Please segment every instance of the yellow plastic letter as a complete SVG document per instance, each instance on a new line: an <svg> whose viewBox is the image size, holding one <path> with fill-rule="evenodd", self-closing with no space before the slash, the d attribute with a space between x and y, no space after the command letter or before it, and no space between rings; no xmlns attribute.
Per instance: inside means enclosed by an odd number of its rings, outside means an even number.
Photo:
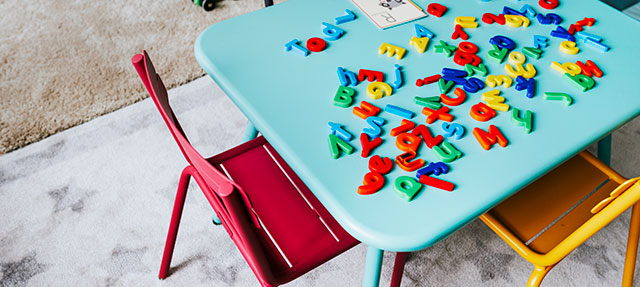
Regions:
<svg viewBox="0 0 640 287"><path fill-rule="evenodd" d="M371 82L367 87L367 95L371 98L375 100L375 99L379 99L386 95L386 96L390 96L392 94L392 90L391 86L384 82Z"/></svg>
<svg viewBox="0 0 640 287"><path fill-rule="evenodd" d="M387 53L388 58L389 57L396 56L396 59L401 60L403 57L406 51L404 48L399 47L386 43L382 43L378 51L379 54L382 54Z"/></svg>

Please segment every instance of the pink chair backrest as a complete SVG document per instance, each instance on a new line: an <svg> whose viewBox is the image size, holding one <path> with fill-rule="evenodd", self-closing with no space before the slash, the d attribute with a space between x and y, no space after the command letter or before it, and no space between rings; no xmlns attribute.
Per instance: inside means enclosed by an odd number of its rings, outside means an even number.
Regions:
<svg viewBox="0 0 640 287"><path fill-rule="evenodd" d="M146 51L132 57L132 62L144 84L185 157L190 164L195 168L198 174L194 176L203 191L221 219L236 241L239 239L241 244L237 247L250 254L247 259L252 268L257 268L259 272L268 277L269 264L259 243L252 225L256 228L261 228L257 217L252 210L250 200L239 186L225 176L197 152L192 146L186 137L170 106L167 91L162 81L156 72ZM200 176L204 182L205 186L199 180ZM212 190L205 190L207 187Z"/></svg>
<svg viewBox="0 0 640 287"><path fill-rule="evenodd" d="M138 54L133 57L132 61L137 71L149 93L161 114L161 115L185 157L188 162L196 168L216 192L222 196L230 194L233 190L233 183L231 182L212 166L193 148L187 139L177 119L170 106L167 91L162 81L156 72L147 54Z"/></svg>

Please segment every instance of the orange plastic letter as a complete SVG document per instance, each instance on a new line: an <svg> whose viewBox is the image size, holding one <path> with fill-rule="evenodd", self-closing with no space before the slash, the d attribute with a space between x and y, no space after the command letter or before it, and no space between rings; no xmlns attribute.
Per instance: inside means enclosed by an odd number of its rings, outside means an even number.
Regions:
<svg viewBox="0 0 640 287"><path fill-rule="evenodd" d="M360 106L361 107L357 107L357 106L353 108L353 113L359 117L363 119L365 119L370 116L374 116L378 114L380 112L380 108L365 101L361 101Z"/></svg>
<svg viewBox="0 0 640 287"><path fill-rule="evenodd" d="M422 113L427 116L426 123L430 124L434 122L439 119L445 121L449 122L453 121L453 117L452 115L447 112L449 112L449 108L445 106L444 106L436 110L435 110L428 108L427 107L423 108Z"/></svg>
<svg viewBox="0 0 640 287"><path fill-rule="evenodd" d="M417 155L413 152L407 152L396 157L396 164L402 169L409 172L414 171L424 166L425 161L421 159L413 160Z"/></svg>
<svg viewBox="0 0 640 287"><path fill-rule="evenodd" d="M417 136L409 133L400 133L396 138L396 145L401 151L418 153L417 152L417 151L421 142L421 138Z"/></svg>
<svg viewBox="0 0 640 287"><path fill-rule="evenodd" d="M384 178L380 173L376 172L370 172L365 175L363 181L363 185L358 187L357 192L362 195L368 195L373 194L380 190L384 186L384 182L385 182Z"/></svg>
<svg viewBox="0 0 640 287"><path fill-rule="evenodd" d="M454 98L450 98L445 94L441 94L440 96L441 102L447 105L452 106L456 106L460 105L465 101L466 97L466 93L461 89L457 87L456 89L455 87L454 94L458 97Z"/></svg>
<svg viewBox="0 0 640 287"><path fill-rule="evenodd" d="M481 102L471 107L470 114L475 120L476 120L484 122L489 120L496 116L496 112L484 103Z"/></svg>
<svg viewBox="0 0 640 287"><path fill-rule="evenodd" d="M414 128L415 127L415 123L409 120L403 119L401 125L391 130L390 134L392 135L390 136L396 136L401 133L406 132Z"/></svg>
<svg viewBox="0 0 640 287"><path fill-rule="evenodd" d="M489 150L492 146L494 144L497 142L500 146L505 147L508 145L508 141L497 127L491 124L488 130L488 133L478 127L474 128L473 134L476 138L480 144L485 150Z"/></svg>

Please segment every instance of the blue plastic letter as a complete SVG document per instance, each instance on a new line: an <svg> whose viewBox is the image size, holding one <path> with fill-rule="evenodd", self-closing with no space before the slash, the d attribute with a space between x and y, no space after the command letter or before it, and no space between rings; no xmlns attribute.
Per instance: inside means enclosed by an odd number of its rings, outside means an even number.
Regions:
<svg viewBox="0 0 640 287"><path fill-rule="evenodd" d="M346 87L350 85L355 87L358 83L357 78L354 72L349 71L341 67L338 67L337 71L338 75L341 85Z"/></svg>
<svg viewBox="0 0 640 287"><path fill-rule="evenodd" d="M305 56L309 55L310 52L305 48L298 44L299 41L296 39L294 39L289 42L285 44L285 51L291 51L293 47L294 48Z"/></svg>
<svg viewBox="0 0 640 287"><path fill-rule="evenodd" d="M349 9L345 9L346 15L335 18L335 21L336 25L342 24L345 23L352 21L356 19L356 15L351 11Z"/></svg>
<svg viewBox="0 0 640 287"><path fill-rule="evenodd" d="M371 127L363 129L363 132L367 134L372 139L379 137L383 130L379 127L384 124L385 120L379 117L373 116L369 116L366 120L367 124Z"/></svg>
<svg viewBox="0 0 640 287"><path fill-rule="evenodd" d="M534 36L534 45L533 43L534 48L539 49L547 47L549 45L548 42L548 38L543 36L535 35Z"/></svg>
<svg viewBox="0 0 640 287"><path fill-rule="evenodd" d="M415 27L416 37L420 38L424 37L428 37L429 39L433 38L434 34L426 28L424 26L417 24L415 24Z"/></svg>
<svg viewBox="0 0 640 287"><path fill-rule="evenodd" d="M503 36L497 35L499 36L495 36L490 39L490 44L496 45L497 46L502 49L504 49L511 50L515 48L515 42L509 38L505 36Z"/></svg>
<svg viewBox="0 0 640 287"><path fill-rule="evenodd" d="M322 25L324 25L323 30L324 35L327 40L333 41L338 39L344 34L344 30L338 27L328 23L322 21Z"/></svg>
<svg viewBox="0 0 640 287"><path fill-rule="evenodd" d="M465 130L463 126L459 124L455 123L453 123L443 122L442 127L443 131L445 132L443 135L446 139L455 135L455 139L457 140L461 139L464 134Z"/></svg>
<svg viewBox="0 0 640 287"><path fill-rule="evenodd" d="M337 123L330 122L328 123L329 127L330 134L333 134L337 136L345 141L351 141L352 137L352 135L347 131L339 124Z"/></svg>

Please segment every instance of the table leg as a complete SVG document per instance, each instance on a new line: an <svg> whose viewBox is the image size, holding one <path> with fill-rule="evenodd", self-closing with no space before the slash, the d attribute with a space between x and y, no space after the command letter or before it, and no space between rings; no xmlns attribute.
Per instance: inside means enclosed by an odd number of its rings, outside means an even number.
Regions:
<svg viewBox="0 0 640 287"><path fill-rule="evenodd" d="M367 251L364 274L362 286L365 287L376 287L379 285L380 273L382 264L383 256L383 251L372 246L368 246Z"/></svg>
<svg viewBox="0 0 640 287"><path fill-rule="evenodd" d="M610 165L611 157L611 150L612 138L611 134L609 134L598 142L597 147L598 145L597 157L603 162L608 165Z"/></svg>
<svg viewBox="0 0 640 287"><path fill-rule="evenodd" d="M246 142L253 139L257 137L257 134L258 132L253 124L249 121L245 131L243 142Z"/></svg>

